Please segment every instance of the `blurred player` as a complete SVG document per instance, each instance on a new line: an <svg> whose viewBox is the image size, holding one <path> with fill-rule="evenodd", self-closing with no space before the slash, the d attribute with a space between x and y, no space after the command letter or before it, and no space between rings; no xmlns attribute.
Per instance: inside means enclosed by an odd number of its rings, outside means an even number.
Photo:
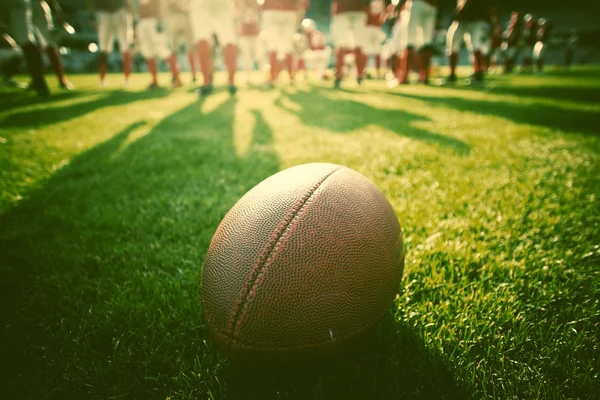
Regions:
<svg viewBox="0 0 600 400"><path fill-rule="evenodd" d="M4 12L0 17L9 20L3 22L9 22L9 30L15 43L21 47L26 62L29 74L32 80L30 85L37 93L40 97L47 97L50 93L44 77L44 68L41 50L36 42L35 31L32 16L32 0L15 0L6 4L0 4L3 8Z"/></svg>
<svg viewBox="0 0 600 400"><path fill-rule="evenodd" d="M115 37L118 39L123 61L124 85L127 86L129 77L131 72L132 58L130 47L133 41L133 30L132 21L133 9L129 0L88 0L88 8L90 12L90 18L98 31L99 45L99 65L100 83L103 87L105 81L108 56L113 51Z"/></svg>
<svg viewBox="0 0 600 400"><path fill-rule="evenodd" d="M190 0L165 0L168 2L166 12L165 23L169 40L169 46L174 56L176 57L179 47L180 40L183 39L188 61L191 71L193 82L196 82L197 58L192 31L192 27L190 21Z"/></svg>
<svg viewBox="0 0 600 400"><path fill-rule="evenodd" d="M62 10L57 0L52 1L55 12L55 18L53 18L51 9L45 0L31 0L32 12L32 19L34 27L34 33L40 46L45 52L58 79L59 87L70 91L73 87L71 83L67 81L64 72L64 67L62 62L57 44L52 36L55 29L55 25L61 25L65 22Z"/></svg>
<svg viewBox="0 0 600 400"><path fill-rule="evenodd" d="M270 76L266 86L271 88L282 70L282 62L287 69L289 74L290 80L294 82L294 48L293 37L299 24L303 17L309 2L302 0L264 0L262 7L262 13L263 17L262 21L263 29L265 33L267 50L269 54Z"/></svg>
<svg viewBox="0 0 600 400"><path fill-rule="evenodd" d="M526 14L524 17L523 33L522 37L523 49L523 63L522 67L521 72L525 73L529 73L533 72L533 52L535 44L537 40L537 23L531 14Z"/></svg>
<svg viewBox="0 0 600 400"><path fill-rule="evenodd" d="M310 48L309 40L304 31L304 28L301 28L294 34L293 39L294 56L296 60L295 73L296 71L296 79L304 79L305 75L307 71L306 61L306 57L308 56ZM304 24L306 20L304 20L303 23Z"/></svg>
<svg viewBox="0 0 600 400"><path fill-rule="evenodd" d="M490 46L491 44L490 51L486 58L486 73L489 67L490 72L494 72L501 61L501 56L502 52L501 48L502 44L502 28L499 19L499 14L497 9L492 9L490 12L490 33L491 35Z"/></svg>
<svg viewBox="0 0 600 400"><path fill-rule="evenodd" d="M533 56L536 66L537 72L542 72L543 70L544 63L543 59L544 55L544 51L546 44L549 40L551 32L551 25L544 18L540 18L537 24L536 41L533 52Z"/></svg>
<svg viewBox="0 0 600 400"><path fill-rule="evenodd" d="M512 12L510 20L506 29L503 34L503 42L502 46L504 59L504 73L511 73L514 69L515 64L520 51L520 44L522 36L523 28L519 12Z"/></svg>
<svg viewBox="0 0 600 400"><path fill-rule="evenodd" d="M394 76L394 80L389 81L391 85L397 85L400 79L401 53L401 21L403 16L405 16L404 9L405 1L396 0L387 6L387 12L386 19L390 20L392 25L391 32L391 37L386 44L385 51L388 65Z"/></svg>
<svg viewBox="0 0 600 400"><path fill-rule="evenodd" d="M262 68L261 63L262 54L261 43L259 37L260 32L259 21L259 12L260 8L256 0L240 0L241 3L239 19L240 19L239 38L240 55L242 60L242 66L247 72L246 80L249 81L250 73L254 68L255 63L259 70Z"/></svg>
<svg viewBox="0 0 600 400"><path fill-rule="evenodd" d="M401 46L402 52L399 81L400 85L408 83L408 77L411 67L416 57L417 63L419 70L419 82L429 84L429 75L430 63L433 51L433 44L438 8L437 0L407 0L405 6L405 15L401 20Z"/></svg>
<svg viewBox="0 0 600 400"><path fill-rule="evenodd" d="M344 74L344 61L347 57L346 56L353 53L357 72L356 80L360 85L364 71L366 66L367 58L363 50L365 47L367 14L365 10L365 0L334 0L332 4L332 12L333 16L331 24L331 29L336 55L336 77L334 87L339 88Z"/></svg>
<svg viewBox="0 0 600 400"><path fill-rule="evenodd" d="M172 86L176 88L182 86L179 76L179 72L176 54L171 52L168 47L167 38L163 21L166 11L161 0L138 0L138 8L139 20L136 27L136 35L141 53L145 60L152 77L152 81L149 88L158 88L157 76L158 72L157 59L166 59L172 74Z"/></svg>
<svg viewBox="0 0 600 400"><path fill-rule="evenodd" d="M326 73L331 56L331 48L326 45L326 39L324 34L316 29L316 25L314 21L310 19L305 19L302 23L302 27L306 36L308 44L308 49L304 54L305 59L312 67L316 78L325 80L329 79Z"/></svg>
<svg viewBox="0 0 600 400"><path fill-rule="evenodd" d="M382 42L385 36L382 30L382 26L385 21L387 12L386 9L385 0L372 0L367 7L367 16L365 46L364 51L367 58L367 65L369 57L373 57L375 64L375 75L378 79L382 78L381 71L381 58Z"/></svg>
<svg viewBox="0 0 600 400"><path fill-rule="evenodd" d="M484 80L484 62L483 58L485 41L489 28L488 22L489 14L489 7L486 0L458 0L455 13L454 20L447 33L447 54L449 58L450 74L447 81L453 84L457 79L456 74L459 52L464 39L471 54L473 67L472 81L480 83Z"/></svg>
<svg viewBox="0 0 600 400"><path fill-rule="evenodd" d="M214 66L214 61L212 50L213 35L216 35L222 50L225 67L228 73L228 89L231 95L236 94L235 77L237 66L237 56L234 0L191 0L190 16L195 41L200 62L200 66L203 77L203 84L198 91L201 96L210 94L213 90L212 74Z"/></svg>

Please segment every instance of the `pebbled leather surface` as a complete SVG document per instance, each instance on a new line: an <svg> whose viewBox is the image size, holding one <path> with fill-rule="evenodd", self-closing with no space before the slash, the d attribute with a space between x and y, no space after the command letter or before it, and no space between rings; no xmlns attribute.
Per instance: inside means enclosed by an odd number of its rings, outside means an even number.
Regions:
<svg viewBox="0 0 600 400"><path fill-rule="evenodd" d="M202 295L204 316L218 346L230 354L249 352L277 353L329 347L345 342L376 323L390 306L398 290L403 271L404 259L402 236L396 215L383 194L371 181L353 170L332 164L307 164L285 170L263 181L241 198L225 217L216 231L206 257L202 275Z"/></svg>

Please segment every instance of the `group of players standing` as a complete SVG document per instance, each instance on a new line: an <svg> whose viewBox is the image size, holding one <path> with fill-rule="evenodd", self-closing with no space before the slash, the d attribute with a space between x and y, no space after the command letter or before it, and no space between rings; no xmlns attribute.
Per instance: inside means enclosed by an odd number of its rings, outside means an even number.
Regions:
<svg viewBox="0 0 600 400"><path fill-rule="evenodd" d="M88 0L90 18L98 31L100 82L104 85L108 59L117 38L121 52L126 84L131 72L133 41L145 60L152 77L151 87L157 87L157 59L164 59L171 69L173 87L181 86L177 54L183 39L194 81L198 63L204 82L197 92L202 96L213 92L214 50L215 42L221 47L223 63L228 75L228 91L235 93L239 49L245 69L251 70L255 65L269 69L265 86L273 87L281 72L286 69L293 83L297 72L305 70L308 62L320 78L327 78L326 72L332 52L326 43L325 35L317 30L313 20L304 19L309 0L136 0ZM411 71L418 71L418 81L427 85L439 22L439 0L395 0L387 6L385 0L332 0L331 34L335 55L335 88L340 87L346 70L345 65L350 58L355 65L352 72L359 83L364 79L369 57L373 57L379 78L383 66L389 65L397 84L408 84ZM464 41L470 51L473 67L472 82L482 82L488 67L503 58L505 70L511 72L520 48L525 44L525 68L533 68L534 62L541 70L543 48L549 32L548 25L542 18L536 24L529 14L523 19L515 12L506 30L502 29L497 12L490 7L489 0L457 0L453 21L446 34L446 50L450 72L447 82L455 82L458 54ZM44 80L40 48L36 45L34 32L36 27L31 17L40 6L48 18L49 8L44 0L9 0L13 2L12 21L31 74L33 87L43 96L49 92ZM382 26L388 18L392 20L391 53L388 60L381 60L381 47L384 37ZM55 46L49 46L48 55L58 74L61 86L69 88ZM53 0L55 8L60 9L57 1Z"/></svg>

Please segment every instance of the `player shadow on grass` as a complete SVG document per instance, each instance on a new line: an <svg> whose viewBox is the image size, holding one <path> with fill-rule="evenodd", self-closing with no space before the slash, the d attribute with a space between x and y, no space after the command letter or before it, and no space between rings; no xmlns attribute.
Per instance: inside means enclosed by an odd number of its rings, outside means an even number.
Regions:
<svg viewBox="0 0 600 400"><path fill-rule="evenodd" d="M522 124L536 125L553 129L559 129L567 133L583 133L589 135L598 135L600 132L597 121L600 120L600 112L588 111L582 109L564 108L557 106L536 103L532 104L513 103L509 101L477 100L454 96L438 96L420 95L404 93L389 93L389 95L398 96L422 101L426 103L458 110L503 118Z"/></svg>
<svg viewBox="0 0 600 400"><path fill-rule="evenodd" d="M416 127L412 123L427 121L429 119L398 109L380 109L361 102L348 99L332 98L327 95L333 92L333 89L311 87L308 91L282 92L282 96L299 105L301 110L296 110L288 106L281 100L276 101L276 105L292 113L297 114L306 126L316 126L323 129L340 133L348 133L369 125L377 125L402 136L427 143L436 144L443 148L448 148L460 154L469 154L470 146L466 143L456 138L440 134Z"/></svg>
<svg viewBox="0 0 600 400"><path fill-rule="evenodd" d="M259 110L248 110L256 121L248 149L240 155L234 144L235 99L228 97L209 113L201 113L203 104L195 101L167 117L144 135L145 122L137 122L74 159L39 188L27 194L21 202L0 216L0 273L0 300L4 319L0 337L1 364L6 364L4 395L16 398L162 398L183 393L205 398L210 391L219 397L238 398L306 398L340 396L370 398L469 398L459 391L441 356L425 347L418 331L389 317L363 339L362 346L332 364L299 370L240 369L215 351L201 317L199 285L201 264L216 227L230 207L250 188L281 168L274 148L273 133Z"/></svg>
<svg viewBox="0 0 600 400"><path fill-rule="evenodd" d="M19 128L23 129L38 126L45 126L51 124L59 123L71 120L105 107L114 107L132 103L138 101L162 97L166 97L170 91L165 88L157 88L159 89L144 91L133 91L117 90L105 92L78 92L77 96L71 96L66 98L81 97L87 95L99 95L98 97L88 100L81 101L69 104L54 106L50 103L39 103L42 107L13 112L3 118L0 117L0 125L6 128ZM50 99L54 100L54 96Z"/></svg>
<svg viewBox="0 0 600 400"><path fill-rule="evenodd" d="M250 145L242 155L236 152L233 128L236 100L226 95L226 99L206 114L201 111L203 104L196 100L164 119L147 133L143 122L134 123L108 140L74 158L39 188L25 194L23 199L0 216L0 297L2 321L0 332L0 369L7 372L0 380L5 395L15 394L15 398L88 398L91 393L99 398L120 397L127 392L130 398L148 398L166 390L180 388L173 380L183 367L193 371L195 359L202 353L202 341L209 338L201 319L199 286L202 261L211 238L222 217L248 189L279 170L279 160L274 150L272 133L259 111L249 111L256 121Z"/></svg>
<svg viewBox="0 0 600 400"><path fill-rule="evenodd" d="M30 106L42 104L45 105L51 104L52 102L59 101L81 97L90 93L77 90L55 93L54 92L50 98L41 98L33 91L25 91L21 89L11 89L9 90L0 90L0 111L5 112L18 108L26 106Z"/></svg>

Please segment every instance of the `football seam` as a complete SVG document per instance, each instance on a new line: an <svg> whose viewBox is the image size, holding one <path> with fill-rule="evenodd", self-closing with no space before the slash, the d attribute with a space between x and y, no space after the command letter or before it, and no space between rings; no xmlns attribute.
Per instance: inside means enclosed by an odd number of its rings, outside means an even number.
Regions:
<svg viewBox="0 0 600 400"><path fill-rule="evenodd" d="M227 346L230 348L235 339L235 331L241 322L243 314L249 303L250 293L255 290L258 280L262 275L264 269L272 258L274 250L284 236L287 230L298 216L304 207L323 183L332 175L344 167L338 167L327 174L314 184L298 203L292 207L289 214L283 217L279 224L278 228L272 235L272 237L258 257L257 262L254 264L250 278L246 283L240 299L232 314L228 336Z"/></svg>

